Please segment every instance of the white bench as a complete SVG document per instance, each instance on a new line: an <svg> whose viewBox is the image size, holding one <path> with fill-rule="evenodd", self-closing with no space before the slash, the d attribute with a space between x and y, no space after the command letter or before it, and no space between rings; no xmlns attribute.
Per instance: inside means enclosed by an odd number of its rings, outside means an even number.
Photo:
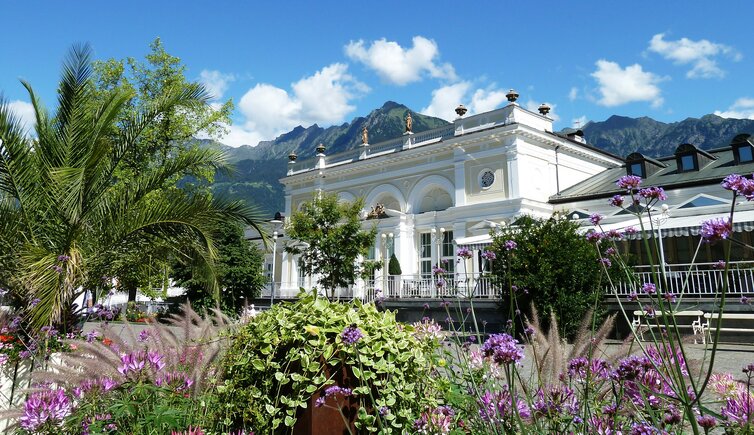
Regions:
<svg viewBox="0 0 754 435"><path fill-rule="evenodd" d="M726 332L749 332L754 333L754 326L746 328L725 326L726 323L730 321L745 321L754 323L754 313L704 313L705 322L702 326L703 330L703 339L709 338L709 341L712 341L711 332L718 329L717 328L709 325L713 322L717 322L719 318L721 323L719 330ZM706 340L701 343L706 343Z"/></svg>
<svg viewBox="0 0 754 435"><path fill-rule="evenodd" d="M685 323L681 323L677 324L677 328L691 328L694 338L695 345L698 339L703 344L705 339L702 318L707 315L701 311L695 310L687 310L670 313L676 318L689 318L694 319L691 324ZM661 319L662 313L656 312L653 316L660 317L660 321L656 323L648 322L643 322L644 317L648 317L646 312L642 310L638 310L633 312L634 317L632 322L632 326L637 335L635 336L640 340L644 340L643 334L644 328L648 329L659 326L663 326Z"/></svg>

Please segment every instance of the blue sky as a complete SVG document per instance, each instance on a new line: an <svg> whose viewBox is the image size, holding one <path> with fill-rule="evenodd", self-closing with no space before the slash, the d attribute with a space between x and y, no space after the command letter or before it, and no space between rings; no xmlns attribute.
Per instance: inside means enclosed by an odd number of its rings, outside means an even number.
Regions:
<svg viewBox="0 0 754 435"><path fill-rule="evenodd" d="M571 2L526 1L434 2L253 2L49 1L0 1L0 91L19 113L28 117L28 98L17 79L28 79L46 102L52 103L61 61L67 49L76 42L90 42L98 59L133 57L143 58L152 39L160 36L168 52L183 59L190 79L203 81L221 100L232 98L237 108L225 142L235 146L272 138L300 124L334 125L365 115L388 100L400 102L420 112L451 119L454 107L463 102L473 113L501 106L508 88L516 88L523 106L535 107L544 101L553 106L556 130L589 120L601 121L614 114L634 117L647 116L666 122L716 113L726 117L754 118L754 3L717 1L617 2L593 1Z"/></svg>

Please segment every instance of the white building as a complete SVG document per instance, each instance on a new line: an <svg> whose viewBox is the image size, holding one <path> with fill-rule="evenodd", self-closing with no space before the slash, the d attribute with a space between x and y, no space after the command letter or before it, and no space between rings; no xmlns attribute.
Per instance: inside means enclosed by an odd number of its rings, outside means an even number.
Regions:
<svg viewBox="0 0 754 435"><path fill-rule="evenodd" d="M388 287L394 292L432 292L431 267L441 262L451 272L476 274L482 263L480 257L456 264L455 254L458 247L466 246L479 252L490 241L489 230L497 225L509 223L522 215L549 217L559 206L550 202L550 198L574 185L606 170L621 167L624 162L618 157L588 145L579 134L564 136L552 132L552 118L546 117L550 107L542 105L538 114L522 108L516 102L518 95L512 90L508 95L509 104L497 110L466 117L462 105L458 109L459 117L449 126L414 134L409 132L393 140L375 144L365 144L359 149L330 156L322 145L313 159L298 162L292 154L288 175L281 180L286 189L285 216L289 216L318 191L336 192L344 201L363 196L366 201L365 220L364 226L376 225L378 231L373 254L375 259L388 258L394 252L400 262L404 278ZM283 297L294 296L300 287L309 287L317 281L300 273L295 259L278 247L276 259L268 258L268 262L276 264L276 294ZM362 283L355 291L364 291Z"/></svg>

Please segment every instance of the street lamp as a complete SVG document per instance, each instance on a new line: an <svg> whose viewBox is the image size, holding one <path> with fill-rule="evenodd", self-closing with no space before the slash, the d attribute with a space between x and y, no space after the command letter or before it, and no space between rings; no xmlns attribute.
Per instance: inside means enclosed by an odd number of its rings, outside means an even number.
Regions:
<svg viewBox="0 0 754 435"><path fill-rule="evenodd" d="M661 205L661 215L654 217L654 222L657 228L658 241L659 245L659 253L662 275L664 278L666 274L665 265L665 259L664 250L663 239L661 231L661 226L666 223L670 215L668 211L670 207L666 204Z"/></svg>
<svg viewBox="0 0 754 435"><path fill-rule="evenodd" d="M388 293L388 285L389 263L389 259L387 255L389 246L389 244L393 241L394 235L391 231L390 233L381 233L382 247L382 258L384 263L383 276L383 293Z"/></svg>
<svg viewBox="0 0 754 435"><path fill-rule="evenodd" d="M440 226L438 235L438 229L434 228L431 229L432 238L433 238L436 245L436 265L439 269L441 266L442 250L442 243L444 238L445 228ZM435 284L433 292L437 292L438 288L439 278L435 277Z"/></svg>
<svg viewBox="0 0 754 435"><path fill-rule="evenodd" d="M277 229L278 225L283 223L284 216L278 211L275 215L273 219L268 222L274 225L275 230L272 235L273 241L272 264L271 277L270 308L272 308L274 301L276 262L276 250L278 234Z"/></svg>

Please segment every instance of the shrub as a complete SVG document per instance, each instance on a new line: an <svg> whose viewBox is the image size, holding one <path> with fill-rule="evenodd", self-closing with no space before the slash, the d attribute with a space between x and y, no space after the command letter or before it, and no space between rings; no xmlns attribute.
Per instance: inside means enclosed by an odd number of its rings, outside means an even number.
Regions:
<svg viewBox="0 0 754 435"><path fill-rule="evenodd" d="M388 271L390 275L401 275L402 271L399 260L397 258L394 253L393 253L390 258L388 267Z"/></svg>
<svg viewBox="0 0 754 435"><path fill-rule="evenodd" d="M322 405L334 392L327 393L326 387L338 386L347 389L350 403L355 404L358 409L354 424L361 431L382 427L384 433L401 432L402 428L409 427L422 410L433 403L431 391L434 385L427 356L435 347L429 340L420 341L412 335L413 327L396 323L394 312L379 312L373 304L364 305L357 301L350 304L331 303L325 299L302 293L299 301L275 305L273 309L259 315L237 332L223 363L224 383L219 389L218 403L224 404L215 417L229 430L252 426L261 433L280 431L282 426L293 427L301 413L313 404L313 399L320 398L317 404Z"/></svg>
<svg viewBox="0 0 754 435"><path fill-rule="evenodd" d="M572 221L557 219L555 215L551 219L520 218L515 225L506 228L495 235L491 250L496 253L497 260L492 263L493 273L505 282L514 285L518 290L515 296L519 307L528 306L531 300L540 312L555 314L562 335L572 339L586 312L594 306L595 299L601 291L601 270L594 247L578 233L579 225ZM507 291L502 298L507 303ZM510 240L516 243L507 245Z"/></svg>

